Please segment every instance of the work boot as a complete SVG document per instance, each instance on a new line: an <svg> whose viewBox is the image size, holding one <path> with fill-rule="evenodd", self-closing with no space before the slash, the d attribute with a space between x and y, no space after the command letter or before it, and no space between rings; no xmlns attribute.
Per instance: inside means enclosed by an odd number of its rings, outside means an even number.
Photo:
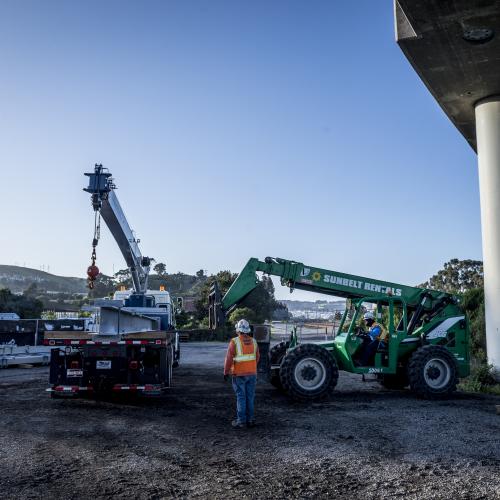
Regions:
<svg viewBox="0 0 500 500"><path fill-rule="evenodd" d="M257 425L255 420L250 420L252 421L248 421L246 425L247 425L248 428L253 428Z"/></svg>
<svg viewBox="0 0 500 500"><path fill-rule="evenodd" d="M242 428L246 427L245 426L244 424L236 420L233 420L231 424L233 428L237 429Z"/></svg>

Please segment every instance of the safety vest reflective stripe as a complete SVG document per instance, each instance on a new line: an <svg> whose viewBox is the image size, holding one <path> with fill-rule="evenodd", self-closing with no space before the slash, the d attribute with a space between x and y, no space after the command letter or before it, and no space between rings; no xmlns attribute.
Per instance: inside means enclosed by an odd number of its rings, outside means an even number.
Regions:
<svg viewBox="0 0 500 500"><path fill-rule="evenodd" d="M256 361L257 342L252 337L253 349L253 353L243 354L243 348L242 343L240 337L237 337L232 340L235 344L236 350L236 356L233 357L233 361L236 363L239 362L252 361Z"/></svg>

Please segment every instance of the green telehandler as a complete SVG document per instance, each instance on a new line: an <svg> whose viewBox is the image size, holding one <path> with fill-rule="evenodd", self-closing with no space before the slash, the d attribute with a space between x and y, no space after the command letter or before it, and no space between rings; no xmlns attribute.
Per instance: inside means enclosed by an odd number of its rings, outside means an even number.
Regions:
<svg viewBox="0 0 500 500"><path fill-rule="evenodd" d="M335 388L340 370L360 374L376 374L384 387L391 389L402 389L408 386L418 396L429 399L436 399L448 396L455 391L459 377L466 377L470 371L470 337L468 320L461 309L457 297L440 291L407 286L323 269L284 259L267 257L264 262L252 257L222 298L217 285L213 284L209 298L209 321L212 328L222 325L226 315L242 301L259 283L258 272L279 277L283 286L346 298L346 308L333 340L301 344L294 329L288 341L277 344L269 352L269 375L271 383L296 400L315 400L326 396ZM387 341L379 346L367 366L360 366L360 355L365 346L367 333L364 327L363 313L371 311L387 333Z"/></svg>

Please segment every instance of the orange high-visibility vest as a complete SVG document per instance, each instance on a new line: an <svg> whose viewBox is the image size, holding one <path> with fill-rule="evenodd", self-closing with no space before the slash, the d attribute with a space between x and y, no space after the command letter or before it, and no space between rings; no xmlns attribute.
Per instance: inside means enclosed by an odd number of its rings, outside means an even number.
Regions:
<svg viewBox="0 0 500 500"><path fill-rule="evenodd" d="M236 354L233 359L233 375L237 376L241 375L256 374L257 370L257 364L256 360L257 354L257 342L251 337L252 343L245 344L239 336L231 340L235 345Z"/></svg>

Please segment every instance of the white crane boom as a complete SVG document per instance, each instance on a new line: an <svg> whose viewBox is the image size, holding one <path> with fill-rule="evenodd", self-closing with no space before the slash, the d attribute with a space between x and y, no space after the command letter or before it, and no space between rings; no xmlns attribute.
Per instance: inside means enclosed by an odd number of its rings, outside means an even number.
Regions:
<svg viewBox="0 0 500 500"><path fill-rule="evenodd" d="M89 186L83 189L91 194L91 200L94 211L100 213L118 245L129 269L131 274L135 294L146 294L148 278L152 259L148 257L143 257L138 246L138 241L135 237L130 227L116 195L114 191L116 187L113 181L111 173L105 170L101 164L96 164L94 173L85 173L89 178ZM95 235L93 244L94 248L97 244L98 235Z"/></svg>

